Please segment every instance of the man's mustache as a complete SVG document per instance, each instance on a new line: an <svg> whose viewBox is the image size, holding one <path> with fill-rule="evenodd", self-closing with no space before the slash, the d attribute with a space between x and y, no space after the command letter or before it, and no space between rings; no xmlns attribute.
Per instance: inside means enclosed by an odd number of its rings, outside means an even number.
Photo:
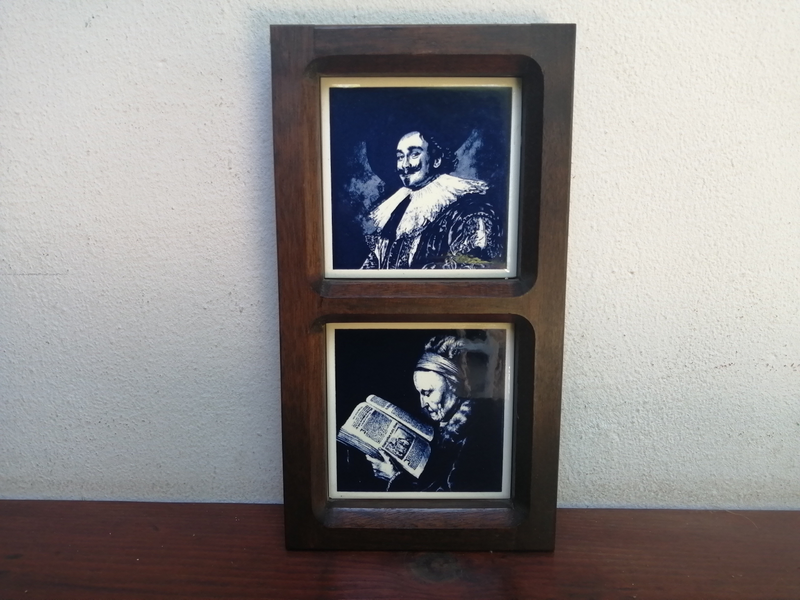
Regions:
<svg viewBox="0 0 800 600"><path fill-rule="evenodd" d="M396 171L400 174L404 175L408 175L413 174L421 170L422 166L421 163L417 165L400 168Z"/></svg>

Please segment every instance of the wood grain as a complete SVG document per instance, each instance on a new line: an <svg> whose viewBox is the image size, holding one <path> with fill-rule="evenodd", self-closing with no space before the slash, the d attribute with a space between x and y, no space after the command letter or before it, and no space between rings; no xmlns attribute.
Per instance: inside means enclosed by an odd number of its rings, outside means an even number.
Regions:
<svg viewBox="0 0 800 600"><path fill-rule="evenodd" d="M592 599L615 598L733 600L737 599L800 599L800 512L560 509L555 553L285 551L282 506L274 505L130 503L110 502L24 501L0 501L0 600L44 599L97 600L242 598L315 599L478 598L482 599L553 598Z"/></svg>
<svg viewBox="0 0 800 600"><path fill-rule="evenodd" d="M287 544L294 548L335 549L444 549L545 550L553 547L557 482L569 192L575 29L574 25L442 26L277 26L271 26L273 110L281 340L281 375ZM323 266L322 179L320 136L320 76L341 75L386 75L515 76L523 82L519 214L518 276L508 280L407 280L353 281L325 279ZM418 508L372 512L327 499L325 323L351 321L374 322L484 321L490 316L500 322L515 322L516 339L515 416L512 506L506 510L443 509L435 500L418 501ZM375 507L393 508L390 503L375 501Z"/></svg>

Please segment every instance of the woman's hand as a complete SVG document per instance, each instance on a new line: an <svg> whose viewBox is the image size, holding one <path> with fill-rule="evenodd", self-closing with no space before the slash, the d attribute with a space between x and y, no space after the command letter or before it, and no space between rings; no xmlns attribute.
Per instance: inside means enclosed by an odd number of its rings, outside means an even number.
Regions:
<svg viewBox="0 0 800 600"><path fill-rule="evenodd" d="M398 475L400 471L391 457L382 450L379 451L383 460L367 456L366 457L371 464L374 476L383 480L390 481Z"/></svg>

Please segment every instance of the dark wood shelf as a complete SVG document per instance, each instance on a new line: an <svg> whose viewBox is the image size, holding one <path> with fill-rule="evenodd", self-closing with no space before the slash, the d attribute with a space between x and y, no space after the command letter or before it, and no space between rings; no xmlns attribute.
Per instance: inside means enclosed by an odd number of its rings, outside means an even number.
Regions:
<svg viewBox="0 0 800 600"><path fill-rule="evenodd" d="M199 504L0 500L0 600L43 599L269 598L284 599L326 598L347 599L443 598L502 599L529 598L800 599L800 512L577 509L558 510L556 551L552 553L289 552L284 549L283 512L279 505Z"/></svg>

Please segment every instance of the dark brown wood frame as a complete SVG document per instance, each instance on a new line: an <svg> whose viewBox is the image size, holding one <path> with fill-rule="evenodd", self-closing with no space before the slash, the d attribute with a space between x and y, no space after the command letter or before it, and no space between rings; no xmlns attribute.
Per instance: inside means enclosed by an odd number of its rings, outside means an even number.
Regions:
<svg viewBox="0 0 800 600"><path fill-rule="evenodd" d="M291 549L552 550L554 545L565 293L575 32L574 25L538 25L398 26L271 26L276 200L280 309L284 500L287 547ZM333 280L324 278L319 86L324 75L361 76L510 76L522 79L522 133L518 260L518 276L512 279L406 280ZM516 335L514 456L511 500L330 500L327 493L325 323L354 322L513 322Z"/></svg>

